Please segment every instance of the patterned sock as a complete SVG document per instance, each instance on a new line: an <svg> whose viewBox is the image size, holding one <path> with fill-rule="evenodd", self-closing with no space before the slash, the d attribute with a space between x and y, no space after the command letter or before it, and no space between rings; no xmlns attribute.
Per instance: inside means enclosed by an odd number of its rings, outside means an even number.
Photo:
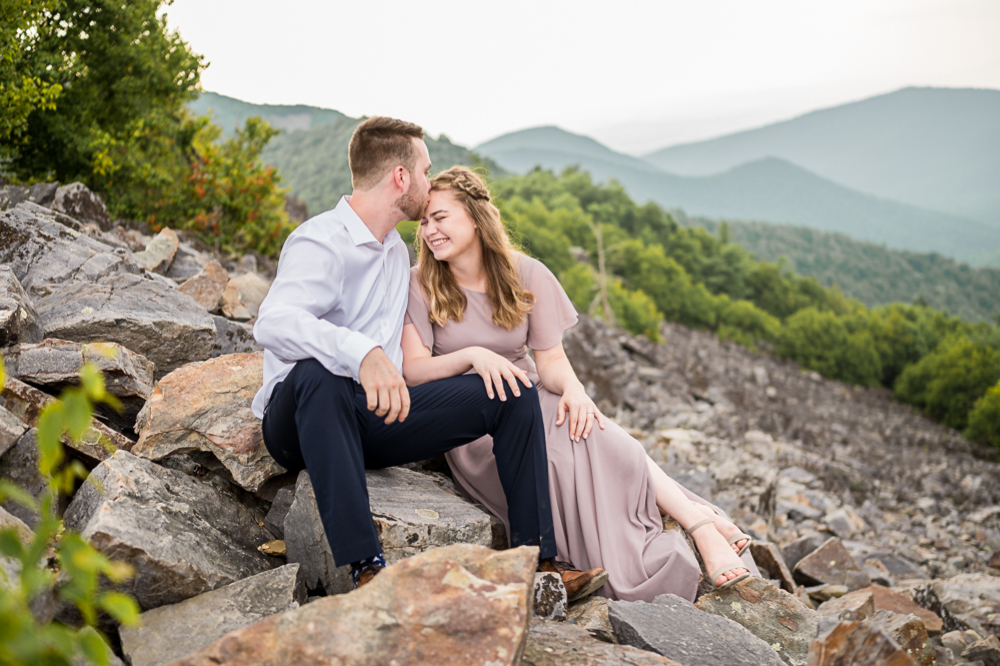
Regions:
<svg viewBox="0 0 1000 666"><path fill-rule="evenodd" d="M354 585L357 587L361 571L366 567L377 565L383 568L387 566L383 554L380 553L376 556L351 563L351 574Z"/></svg>

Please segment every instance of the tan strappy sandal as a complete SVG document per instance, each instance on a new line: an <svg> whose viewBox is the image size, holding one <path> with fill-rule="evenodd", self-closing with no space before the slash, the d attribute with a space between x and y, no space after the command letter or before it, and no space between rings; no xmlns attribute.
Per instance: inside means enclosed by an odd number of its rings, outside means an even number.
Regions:
<svg viewBox="0 0 1000 666"><path fill-rule="evenodd" d="M709 580L715 589L720 590L727 588L744 579L751 575L748 571L733 578L720 585L715 585L715 580L725 572L740 568L747 568L747 566L742 560L736 559L733 564L726 565L709 574ZM698 529L708 524L714 524L714 519L707 518L696 523L686 530L690 536ZM749 546L748 542L740 552L745 552L745 549ZM734 541L730 541L730 546ZM739 540L737 537L735 541Z"/></svg>

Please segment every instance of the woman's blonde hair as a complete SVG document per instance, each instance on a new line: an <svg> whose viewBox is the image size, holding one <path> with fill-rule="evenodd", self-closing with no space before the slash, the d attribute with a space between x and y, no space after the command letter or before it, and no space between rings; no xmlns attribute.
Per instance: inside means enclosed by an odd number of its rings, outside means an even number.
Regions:
<svg viewBox="0 0 1000 666"><path fill-rule="evenodd" d="M489 190L481 177L466 167L456 166L443 172L431 180L431 191L449 191L462 206L477 227L487 285L487 296L493 307L492 322L510 331L523 323L534 301L534 295L523 287L516 268L518 254L503 226L499 210L491 201ZM429 302L429 320L442 327L450 320L461 322L467 305L466 296L457 283L448 264L435 259L421 234L417 234L418 269L420 282Z"/></svg>

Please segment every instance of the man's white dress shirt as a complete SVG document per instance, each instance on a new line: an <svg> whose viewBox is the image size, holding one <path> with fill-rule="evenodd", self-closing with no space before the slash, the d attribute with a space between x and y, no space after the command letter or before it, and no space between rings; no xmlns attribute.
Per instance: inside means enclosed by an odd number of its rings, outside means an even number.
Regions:
<svg viewBox="0 0 1000 666"><path fill-rule="evenodd" d="M287 239L281 252L276 277L260 308L253 331L255 339L264 348L263 385L252 402L253 413L261 419L274 386L286 377L297 361L314 358L333 374L357 379L361 362L372 349L380 347L401 372L402 366L401 335L407 301L409 274L408 252L397 231L392 229L380 243L349 204L349 197L344 196L334 209L313 217L298 227Z"/></svg>

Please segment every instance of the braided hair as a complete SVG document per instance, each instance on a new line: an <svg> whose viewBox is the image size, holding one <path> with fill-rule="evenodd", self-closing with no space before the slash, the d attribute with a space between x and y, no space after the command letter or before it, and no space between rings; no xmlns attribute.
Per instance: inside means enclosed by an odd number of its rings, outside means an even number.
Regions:
<svg viewBox="0 0 1000 666"><path fill-rule="evenodd" d="M480 176L466 167L455 166L434 177L431 182L431 191L450 191L476 225L482 251L482 258L487 284L487 297L493 307L492 322L510 331L522 324L534 301L534 295L522 285L516 267L519 255L504 228L499 211L492 202L488 188ZM467 302L466 296L458 285L448 264L436 260L423 238L417 234L418 270L421 285L429 301L429 320L442 327L450 319L458 322L462 321Z"/></svg>

